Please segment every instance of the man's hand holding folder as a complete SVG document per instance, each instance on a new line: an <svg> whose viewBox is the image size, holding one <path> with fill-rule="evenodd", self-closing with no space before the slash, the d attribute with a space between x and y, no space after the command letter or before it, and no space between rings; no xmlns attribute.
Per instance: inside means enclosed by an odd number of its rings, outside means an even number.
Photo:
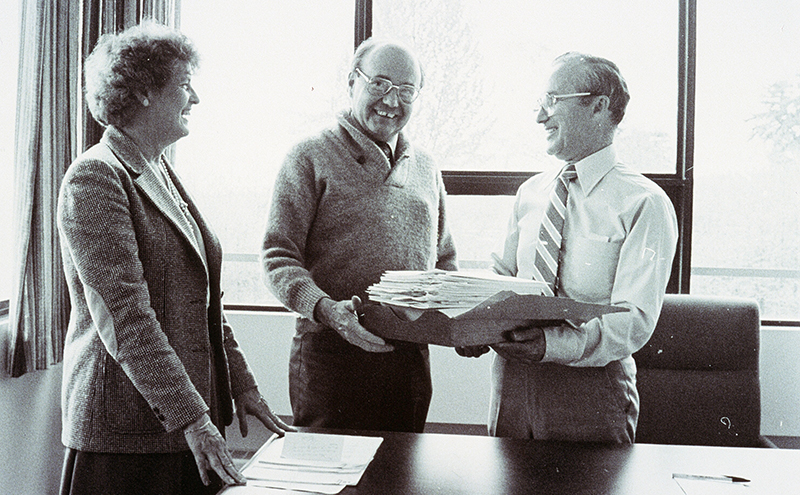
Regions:
<svg viewBox="0 0 800 495"><path fill-rule="evenodd" d="M529 364L541 361L544 355L546 348L545 337L543 327L539 326L533 326L516 329L506 332L505 336L509 341L497 343L490 345L456 347L455 349L458 354L464 357L479 357L492 349L505 359L518 361Z"/></svg>

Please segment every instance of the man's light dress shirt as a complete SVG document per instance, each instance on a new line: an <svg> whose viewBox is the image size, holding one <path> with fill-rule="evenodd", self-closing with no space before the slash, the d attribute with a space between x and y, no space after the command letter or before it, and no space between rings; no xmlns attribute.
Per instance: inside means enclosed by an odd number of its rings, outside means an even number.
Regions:
<svg viewBox="0 0 800 495"><path fill-rule="evenodd" d="M635 366L631 355L645 344L651 335L660 311L666 286L670 275L678 234L676 217L673 206L663 190L650 180L618 163L613 146L609 146L576 163L577 178L568 183L568 199L559 267L559 285L556 295L584 302L625 306L631 311L611 314L584 323L577 329L566 326L545 328L546 351L542 362L578 367L602 367L619 360L632 388L635 378ZM494 256L496 271L501 274L532 279L539 228L560 168L555 168L530 178L519 188L502 253ZM634 396L635 408L638 414L638 396Z"/></svg>

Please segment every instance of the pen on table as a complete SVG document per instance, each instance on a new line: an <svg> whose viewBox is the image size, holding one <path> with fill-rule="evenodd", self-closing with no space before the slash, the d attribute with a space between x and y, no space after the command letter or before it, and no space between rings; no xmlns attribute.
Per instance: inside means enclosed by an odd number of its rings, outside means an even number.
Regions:
<svg viewBox="0 0 800 495"><path fill-rule="evenodd" d="M672 478L695 480L718 481L722 482L735 483L746 483L751 480L741 477L725 475L721 476L697 475L678 473L673 473Z"/></svg>

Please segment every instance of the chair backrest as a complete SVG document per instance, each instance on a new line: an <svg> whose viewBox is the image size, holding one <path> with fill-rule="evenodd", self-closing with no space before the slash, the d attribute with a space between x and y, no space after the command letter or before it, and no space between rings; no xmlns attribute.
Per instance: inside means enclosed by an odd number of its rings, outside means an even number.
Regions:
<svg viewBox="0 0 800 495"><path fill-rule="evenodd" d="M637 365L637 386L640 397L640 413L635 442L648 443L729 446L763 446L760 437L759 333L760 329L759 309L755 300L740 298L667 294L652 338L634 355Z"/></svg>

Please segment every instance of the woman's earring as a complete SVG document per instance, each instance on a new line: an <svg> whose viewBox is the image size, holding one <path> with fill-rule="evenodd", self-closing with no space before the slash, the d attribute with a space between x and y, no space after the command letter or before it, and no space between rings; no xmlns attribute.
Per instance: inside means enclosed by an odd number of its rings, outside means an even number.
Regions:
<svg viewBox="0 0 800 495"><path fill-rule="evenodd" d="M143 106L147 107L148 105L149 107L149 100L146 98L145 97L142 101Z"/></svg>

